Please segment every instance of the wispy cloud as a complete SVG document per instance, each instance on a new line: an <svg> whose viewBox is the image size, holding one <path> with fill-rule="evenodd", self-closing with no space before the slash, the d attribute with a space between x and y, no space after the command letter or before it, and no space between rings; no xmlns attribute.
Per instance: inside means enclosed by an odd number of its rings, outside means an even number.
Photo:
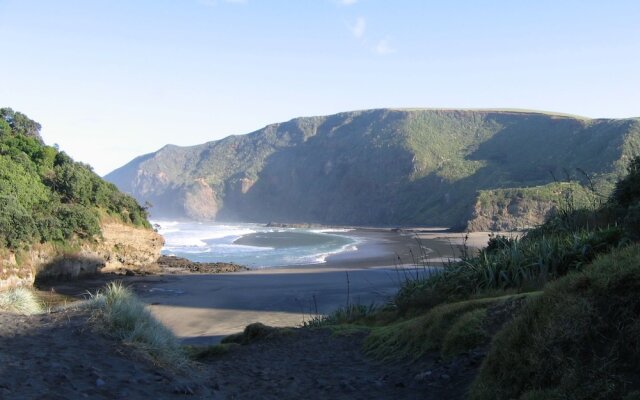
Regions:
<svg viewBox="0 0 640 400"><path fill-rule="evenodd" d="M357 0L338 0L338 3L341 5L345 6L349 6L357 3L359 1Z"/></svg>
<svg viewBox="0 0 640 400"><path fill-rule="evenodd" d="M358 17L354 25L349 26L350 31L351 31L355 38L360 39L362 39L364 36L366 28L366 21L364 17Z"/></svg>
<svg viewBox="0 0 640 400"><path fill-rule="evenodd" d="M374 50L377 54L382 55L390 54L395 52L395 50L391 45L389 38L385 38L380 40L374 48Z"/></svg>
<svg viewBox="0 0 640 400"><path fill-rule="evenodd" d="M197 0L198 3L207 6L214 6L220 2L232 4L243 4L247 3L248 0Z"/></svg>

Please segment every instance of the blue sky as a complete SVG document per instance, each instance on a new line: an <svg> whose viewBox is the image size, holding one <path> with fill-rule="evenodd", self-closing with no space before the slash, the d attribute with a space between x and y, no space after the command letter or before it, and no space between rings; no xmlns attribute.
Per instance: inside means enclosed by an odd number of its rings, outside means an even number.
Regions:
<svg viewBox="0 0 640 400"><path fill-rule="evenodd" d="M72 1L0 0L0 35L2 42L0 104L23 112L43 124L43 135L48 144L56 143L76 159L90 164L103 175L138 155L156 150L165 144L190 145L255 130L267 124L297 117L360 109L386 107L485 108L519 108L548 110L594 117L640 117L640 1L552 1L286 0L80 0Z"/></svg>

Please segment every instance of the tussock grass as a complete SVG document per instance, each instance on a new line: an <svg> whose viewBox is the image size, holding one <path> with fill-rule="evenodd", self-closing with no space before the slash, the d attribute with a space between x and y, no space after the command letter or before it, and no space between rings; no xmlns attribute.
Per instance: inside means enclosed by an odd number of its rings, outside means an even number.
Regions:
<svg viewBox="0 0 640 400"><path fill-rule="evenodd" d="M44 310L42 304L32 290L21 287L9 289L4 291L0 291L0 311L28 315L42 313Z"/></svg>
<svg viewBox="0 0 640 400"><path fill-rule="evenodd" d="M636 244L623 249L617 249L601 257L582 271L573 273L547 286L543 294L524 307L515 319L495 337L491 350L473 386L471 398L475 400L524 398L537 399L571 398L576 399L614 399L631 398L631 391L640 387L640 298L640 245Z"/></svg>
<svg viewBox="0 0 640 400"><path fill-rule="evenodd" d="M514 299L522 296L504 296L502 297L478 299L440 305L417 317L380 327L374 328L364 343L364 349L367 354L382 361L389 361L401 359L416 359L427 352L443 350L443 354L451 355L474 348L486 338L482 325L482 321L488 307L497 303Z"/></svg>
<svg viewBox="0 0 640 400"><path fill-rule="evenodd" d="M441 345L441 352L444 356L449 357L454 356L479 346L488 341L489 337L488 333L484 330L483 323L487 314L487 308L481 308L476 310L464 313L457 320L450 328Z"/></svg>
<svg viewBox="0 0 640 400"><path fill-rule="evenodd" d="M184 351L173 334L163 325L152 316L143 303L138 300L131 290L117 282L111 282L105 290L95 295L91 300L89 306L94 309L94 320L97 326L107 333L140 350L149 355L151 359L160 364L179 368L185 365L187 358Z"/></svg>

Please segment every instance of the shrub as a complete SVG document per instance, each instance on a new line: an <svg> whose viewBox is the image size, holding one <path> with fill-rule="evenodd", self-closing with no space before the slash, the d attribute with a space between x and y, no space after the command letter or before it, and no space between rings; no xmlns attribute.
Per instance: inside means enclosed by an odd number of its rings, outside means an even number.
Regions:
<svg viewBox="0 0 640 400"><path fill-rule="evenodd" d="M43 312L42 304L31 290L24 288L14 288L0 292L0 311L29 315L36 314Z"/></svg>
<svg viewBox="0 0 640 400"><path fill-rule="evenodd" d="M586 230L569 234L562 234L530 238L526 236L522 239L515 239L497 244L491 249L484 249L476 256L445 267L443 272L432 277L421 278L407 282L394 298L394 302L400 311L405 313L412 309L429 308L446 301L466 299L487 291L506 290L522 290L526 291L537 290L547 282L563 276L571 271L579 269L600 254L607 252L623 241L624 233L620 228L613 227L592 231Z"/></svg>
<svg viewBox="0 0 640 400"><path fill-rule="evenodd" d="M21 205L15 197L8 195L0 195L0 246L4 247L17 248L21 245L32 241L36 235L36 226L29 212Z"/></svg>
<svg viewBox="0 0 640 400"><path fill-rule="evenodd" d="M183 367L186 361L186 355L173 334L152 316L143 303L139 301L131 291L120 283L113 282L108 285L106 289L92 298L91 305L95 309L94 319L99 327L109 334L128 343L150 355L152 359L160 364L177 367Z"/></svg>
<svg viewBox="0 0 640 400"><path fill-rule="evenodd" d="M486 310L490 306L515 299L517 296L505 296L503 297L478 299L439 305L420 316L373 329L365 341L364 348L367 354L382 360L394 360L406 358L415 359L429 351L438 351L442 350L444 355L451 355L474 348L487 338L482 327L482 323Z"/></svg>
<svg viewBox="0 0 640 400"><path fill-rule="evenodd" d="M640 290L640 244L617 250L597 259L594 263L580 272L575 272L548 286L542 295L530 303L495 338L490 352L472 388L472 399L553 398L594 399L620 399L637 387L637 377L640 372L640 298L637 294Z"/></svg>
<svg viewBox="0 0 640 400"><path fill-rule="evenodd" d="M630 163L627 170L627 176L618 181L612 194L610 202L617 205L625 208L640 201L640 156L634 158Z"/></svg>

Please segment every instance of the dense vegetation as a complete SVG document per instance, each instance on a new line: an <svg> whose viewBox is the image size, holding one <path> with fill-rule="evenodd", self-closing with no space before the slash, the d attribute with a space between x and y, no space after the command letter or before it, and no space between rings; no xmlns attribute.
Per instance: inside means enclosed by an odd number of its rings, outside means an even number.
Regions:
<svg viewBox="0 0 640 400"><path fill-rule="evenodd" d="M104 216L110 216L129 224L148 226L146 210L139 206L133 198L122 193L112 184L104 181L86 165L74 161L66 154L53 147L44 144L39 134L40 125L23 114L3 107L0 111L0 247L16 249L40 242L63 243L72 239L88 240L100 234L100 219Z"/></svg>
<svg viewBox="0 0 640 400"><path fill-rule="evenodd" d="M640 397L640 345L637 340L640 329L640 217L640 156L629 162L627 175L616 183L610 196L587 207L578 206L568 198L560 210L542 225L529 231L521 239L494 235L479 253L447 266L441 274L409 279L389 304L379 310L356 305L313 321L310 325L332 325L336 330L363 329L370 332L365 342L365 350L372 356L383 360L416 359L429 352L438 352L444 360L475 350L488 353L470 390L471 399L635 399Z"/></svg>
<svg viewBox="0 0 640 400"><path fill-rule="evenodd" d="M639 119L599 120L532 112L431 110L395 110L383 109L344 113L323 117L299 118L285 123L270 125L256 132L190 147L166 146L157 152L140 157L105 177L142 202L149 201L154 205L153 212L159 216L187 216L199 219L219 219L255 221L312 222L335 224L466 226L477 204L479 214L487 213L479 229L520 227L539 223L563 201L566 191L553 183L570 180L574 186L592 186L600 193L608 193L616 179L623 175L627 160L640 149L640 123ZM497 215L502 216L499 222L492 219Z"/></svg>

